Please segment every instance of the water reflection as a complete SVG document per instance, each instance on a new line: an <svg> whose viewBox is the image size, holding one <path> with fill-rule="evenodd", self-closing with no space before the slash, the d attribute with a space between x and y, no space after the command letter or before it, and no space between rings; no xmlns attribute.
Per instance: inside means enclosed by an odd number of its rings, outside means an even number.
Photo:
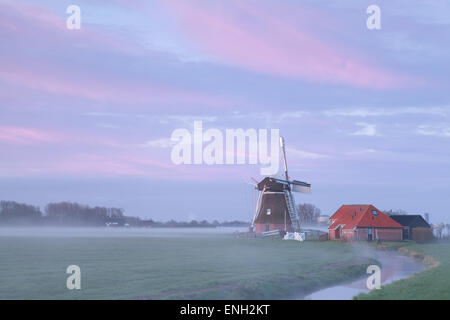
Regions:
<svg viewBox="0 0 450 320"><path fill-rule="evenodd" d="M423 264L418 261L405 256L402 256L394 252L377 251L375 254L377 259L381 264L381 279L382 285L405 278L424 269ZM370 291L366 286L367 279L370 275L368 275L355 281L323 289L315 292L305 297L304 299L311 300L348 300L361 293L366 293Z"/></svg>

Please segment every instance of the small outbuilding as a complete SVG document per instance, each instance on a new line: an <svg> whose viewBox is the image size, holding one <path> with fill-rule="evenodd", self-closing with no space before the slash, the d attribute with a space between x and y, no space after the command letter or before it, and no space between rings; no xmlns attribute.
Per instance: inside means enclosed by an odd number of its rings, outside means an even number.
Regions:
<svg viewBox="0 0 450 320"><path fill-rule="evenodd" d="M328 224L330 217L329 215L320 215L317 219L317 223L320 224L324 224L324 225Z"/></svg>
<svg viewBox="0 0 450 320"><path fill-rule="evenodd" d="M410 239L419 242L426 242L431 240L434 238L433 233L431 227L425 219L420 215L391 215L390 217L397 222L402 225L403 240L407 240Z"/></svg>
<svg viewBox="0 0 450 320"><path fill-rule="evenodd" d="M363 240L370 241L374 240L393 241L402 241L402 225L395 221L372 205L365 204L367 205L343 205L330 217L329 238L331 240L345 240L349 241L356 240Z"/></svg>

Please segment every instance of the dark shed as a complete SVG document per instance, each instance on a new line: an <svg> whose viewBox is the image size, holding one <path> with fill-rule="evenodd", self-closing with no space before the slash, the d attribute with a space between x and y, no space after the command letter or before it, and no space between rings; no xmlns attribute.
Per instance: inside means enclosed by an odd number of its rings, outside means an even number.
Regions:
<svg viewBox="0 0 450 320"><path fill-rule="evenodd" d="M432 237L432 232L431 227L424 218L420 215L391 215L390 217L397 222L402 225L403 229L403 240L410 239L415 240L420 242L430 240Z"/></svg>
<svg viewBox="0 0 450 320"><path fill-rule="evenodd" d="M421 215L391 215L390 217L399 223L403 226L416 227L424 227L429 228L431 227Z"/></svg>

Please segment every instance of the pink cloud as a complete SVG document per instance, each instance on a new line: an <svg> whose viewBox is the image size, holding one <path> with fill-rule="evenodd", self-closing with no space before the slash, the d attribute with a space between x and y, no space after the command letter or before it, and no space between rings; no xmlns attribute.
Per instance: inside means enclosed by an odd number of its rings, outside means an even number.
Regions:
<svg viewBox="0 0 450 320"><path fill-rule="evenodd" d="M224 165L220 166L194 165L174 165L167 156L160 159L162 155L140 153L136 150L128 149L124 152L119 151L113 152L97 152L89 153L85 151L72 152L40 151L29 157L27 150L17 150L0 160L0 176L50 176L107 177L130 176L157 179L164 179L177 181L182 180L208 181L220 179L241 179L252 171L256 177L259 167L237 166ZM23 156L24 152L27 156Z"/></svg>
<svg viewBox="0 0 450 320"><path fill-rule="evenodd" d="M58 138L47 133L42 131L20 127L6 126L2 126L0 129L0 141L5 143L12 144L27 144L39 142L52 142L57 141Z"/></svg>
<svg viewBox="0 0 450 320"><path fill-rule="evenodd" d="M48 175L81 176L132 176L163 179L184 180L203 180L237 178L242 177L242 171L247 169L242 166L174 165L170 158L170 149L147 150L124 138L113 139L105 137L65 131L53 131L13 126L0 126L0 144L13 145L6 156L0 159L0 176L44 176Z"/></svg>
<svg viewBox="0 0 450 320"><path fill-rule="evenodd" d="M24 69L17 65L7 65L5 60L0 71L0 78L11 84L38 90L53 94L80 97L103 102L144 103L195 103L213 105L220 105L224 102L211 96L198 94L191 92L159 85L152 84L123 82L119 79L115 80L96 79L88 74L75 74L68 72L65 74L51 66L46 66L45 73L43 70L30 68Z"/></svg>
<svg viewBox="0 0 450 320"><path fill-rule="evenodd" d="M44 130L32 128L13 126L0 126L0 143L3 143L13 145L41 145L46 144L54 146L68 146L76 144L80 146L98 146L114 148L121 148L127 146L127 142L123 140L93 135L77 132Z"/></svg>
<svg viewBox="0 0 450 320"><path fill-rule="evenodd" d="M170 149L147 150L143 149L127 140L113 139L97 136L91 136L78 133L47 131L22 127L2 126L0 130L0 144L13 145L6 156L0 159L0 176L44 176L48 175L81 176L131 176L175 180L194 180L203 181L218 179L241 179L243 174L253 170L256 175L260 167L244 165L174 165L170 158ZM30 154L30 146L34 148Z"/></svg>
<svg viewBox="0 0 450 320"><path fill-rule="evenodd" d="M71 33L66 26L66 15L65 11L58 15L47 9L36 6L21 4L16 1L6 1L6 3L0 5L0 25L8 32L13 32L17 39L19 36L27 40L31 40L35 43L41 43L45 44L52 43L56 45L64 39L68 44L73 43L92 45L98 47L103 46L118 51L137 54L142 53L143 48L134 43L128 41L123 37L106 33L97 27L87 24L83 24L81 29Z"/></svg>
<svg viewBox="0 0 450 320"><path fill-rule="evenodd" d="M138 58L141 62L146 55L151 62L153 53L135 43L117 35L111 35L94 26L84 24L80 31L70 31L66 29L65 19L47 10L13 3L6 5L0 5L0 33L10 45L0 53L0 80L6 83L56 95L79 97L100 102L115 102L131 104L155 103L172 104L189 103L203 105L224 105L222 98L153 81L141 75L141 78L134 76L136 66L132 66L133 59ZM103 54L107 54L110 60L108 51L118 56L121 60L112 60L107 68L97 68L97 61L102 62ZM23 55L24 50L32 54Z"/></svg>
<svg viewBox="0 0 450 320"><path fill-rule="evenodd" d="M360 87L383 89L396 88L410 83L411 79L388 70L378 67L368 59L365 61L359 58L359 54L348 48L342 48L328 44L307 30L302 30L284 17L276 16L272 10L259 2L244 3L243 1L229 1L226 6L220 6L215 2L186 2L170 0L166 0L167 5L176 16L182 27L190 37L215 59L221 62L240 67L256 72L279 76L304 79L319 82L325 82Z"/></svg>

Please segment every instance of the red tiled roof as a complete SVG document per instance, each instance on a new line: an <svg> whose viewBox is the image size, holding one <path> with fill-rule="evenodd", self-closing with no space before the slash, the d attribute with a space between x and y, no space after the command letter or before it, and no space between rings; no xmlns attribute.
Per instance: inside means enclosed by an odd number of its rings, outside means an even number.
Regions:
<svg viewBox="0 0 450 320"><path fill-rule="evenodd" d="M393 228L401 228L402 226L398 223L372 205L342 205L330 218L331 225L330 225L329 229L333 230L340 226L344 229L352 229L355 227L370 227ZM373 211L376 211L376 215L373 214Z"/></svg>

